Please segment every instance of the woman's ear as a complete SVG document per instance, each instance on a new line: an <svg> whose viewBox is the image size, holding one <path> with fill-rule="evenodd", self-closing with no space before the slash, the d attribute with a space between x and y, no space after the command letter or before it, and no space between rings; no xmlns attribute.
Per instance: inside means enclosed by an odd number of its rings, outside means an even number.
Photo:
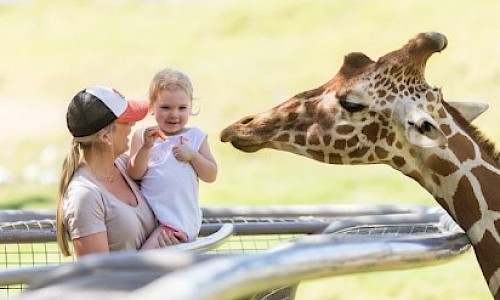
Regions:
<svg viewBox="0 0 500 300"><path fill-rule="evenodd" d="M106 131L99 135L98 134L99 141L104 144L108 145L112 145L112 140L111 131Z"/></svg>

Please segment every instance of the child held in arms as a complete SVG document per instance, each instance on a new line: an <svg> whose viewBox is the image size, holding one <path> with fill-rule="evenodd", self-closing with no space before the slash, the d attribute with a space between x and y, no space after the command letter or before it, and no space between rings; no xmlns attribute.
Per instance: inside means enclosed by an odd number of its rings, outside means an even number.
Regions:
<svg viewBox="0 0 500 300"><path fill-rule="evenodd" d="M202 215L198 199L199 179L209 183L215 181L217 174L217 164L211 152L207 139L207 134L197 127L185 127L192 113L193 91L191 82L187 75L177 70L167 68L158 72L151 81L149 92L149 100L150 112L154 115L157 125L144 128L137 130L132 138L129 171L131 177L140 181L141 190L155 214L161 224L167 227L182 240L193 241L198 235L201 225Z"/></svg>

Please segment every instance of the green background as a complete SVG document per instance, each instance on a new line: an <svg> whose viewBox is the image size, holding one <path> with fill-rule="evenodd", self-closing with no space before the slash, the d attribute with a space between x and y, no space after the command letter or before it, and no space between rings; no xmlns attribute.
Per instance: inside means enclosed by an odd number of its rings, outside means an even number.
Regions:
<svg viewBox="0 0 500 300"><path fill-rule="evenodd" d="M227 125L247 114L266 110L302 91L317 87L333 77L347 52L361 51L374 59L400 47L419 32L438 31L448 36L448 48L430 58L426 74L429 84L442 87L445 100L475 100L490 103L490 109L475 122L488 138L499 142L500 94L500 28L498 24L499 1L360 1L279 0L141 1L70 1L49 0L45 1L0 1L0 167L11 172L13 183L0 185L0 209L54 208L56 185L51 178L59 172L62 159L69 149L70 139L65 126L65 108L74 94L87 85L102 84L114 87L130 98L146 98L149 81L158 70L167 66L184 70L191 78L195 87L196 106L201 112L190 119L190 126L199 126L209 133L209 142L219 165L219 176L214 184L201 184L201 205L324 204L415 204L436 205L431 196L416 183L386 166L332 166L283 152L265 150L251 155L242 153L219 141L219 133ZM448 264L413 270L352 275L315 281L302 286L298 299L488 299L489 293L472 252ZM142 125L153 123L151 116Z"/></svg>

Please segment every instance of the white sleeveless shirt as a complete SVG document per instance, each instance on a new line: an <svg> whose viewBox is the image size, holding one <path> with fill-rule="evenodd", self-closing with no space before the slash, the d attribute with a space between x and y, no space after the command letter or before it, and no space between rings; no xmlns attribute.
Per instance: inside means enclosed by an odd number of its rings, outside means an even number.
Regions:
<svg viewBox="0 0 500 300"><path fill-rule="evenodd" d="M174 227L186 233L188 237L189 241L193 241L198 235L201 225L202 215L198 200L199 186L199 180L197 174L190 163L181 162L176 159L172 152L172 148L180 143L181 136L187 138L187 143L194 151L198 152L207 135L200 129L193 127L186 130L180 134L172 136L168 136L166 141L157 138L152 149L148 165L148 169L141 180L140 186L142 192L160 223Z"/></svg>

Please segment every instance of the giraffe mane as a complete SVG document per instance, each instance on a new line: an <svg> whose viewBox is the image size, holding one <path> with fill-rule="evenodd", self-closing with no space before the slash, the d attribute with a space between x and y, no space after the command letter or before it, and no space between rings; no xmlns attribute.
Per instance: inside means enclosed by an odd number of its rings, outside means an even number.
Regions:
<svg viewBox="0 0 500 300"><path fill-rule="evenodd" d="M497 149L494 143L485 136L476 126L472 124L468 121L453 107L443 100L443 104L446 109L452 116L456 122L464 131L468 133L485 153L491 157L497 164L497 166L500 166L500 150Z"/></svg>

